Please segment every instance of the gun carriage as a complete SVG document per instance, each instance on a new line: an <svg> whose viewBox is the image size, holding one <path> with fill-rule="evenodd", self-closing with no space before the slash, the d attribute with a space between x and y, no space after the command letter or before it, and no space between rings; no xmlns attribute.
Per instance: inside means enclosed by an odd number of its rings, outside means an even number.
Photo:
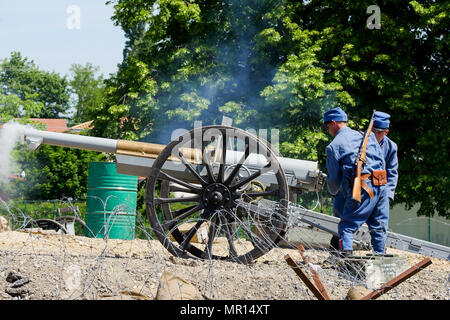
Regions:
<svg viewBox="0 0 450 320"><path fill-rule="evenodd" d="M277 244L285 234L288 223L288 199L306 191L318 191L322 189L326 176L317 169L317 162L290 159L281 157L266 140L243 130L229 126L207 126L194 129L179 136L167 145L92 137L73 134L48 132L25 128L22 135L31 150L45 144L116 154L117 173L143 177L147 178L145 199L146 211L150 224L157 238L169 252L179 257L190 258L230 260L249 263L267 252ZM226 239L228 246L227 252L219 252L213 247L219 234ZM207 236L202 244L191 241L200 227L207 231ZM236 235L239 231L248 240L246 248L236 247ZM180 226L188 221L194 224L185 232L180 231Z"/></svg>

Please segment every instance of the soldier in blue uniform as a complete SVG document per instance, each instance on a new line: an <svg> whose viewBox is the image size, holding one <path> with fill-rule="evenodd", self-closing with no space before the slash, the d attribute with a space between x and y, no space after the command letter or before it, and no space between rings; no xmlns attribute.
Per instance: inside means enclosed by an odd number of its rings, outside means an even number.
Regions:
<svg viewBox="0 0 450 320"><path fill-rule="evenodd" d="M387 177L387 190L389 201L390 202L394 200L396 185L397 187L398 175L398 160L397 153L398 149L397 144L387 137L389 130L390 119L390 115L386 113L379 111L375 111L374 118L373 131L377 140L380 145L383 152L386 165Z"/></svg>
<svg viewBox="0 0 450 320"><path fill-rule="evenodd" d="M365 178L364 182L369 186L370 194L363 189L361 193L361 204L352 199L352 189L356 159L362 139L362 135L346 126L347 116L341 108L335 108L326 112L323 119L328 128L328 133L334 137L333 141L326 147L327 185L331 194L335 195L341 192L343 201L341 220L338 226L339 238L339 249L344 256L352 255L353 246L353 235L363 223L367 223L371 234L371 242L374 253L381 254L385 253L385 242L388 223L388 215L389 205L386 185L374 185L371 178L373 173L385 170L385 162L381 148L374 134L370 134L366 152L366 161L362 169L362 174Z"/></svg>
<svg viewBox="0 0 450 320"><path fill-rule="evenodd" d="M374 115L374 120L373 131L377 140L383 152L386 166L387 176L387 193L390 204L394 199L398 178L398 162L397 151L398 149L397 144L387 137L389 131L390 115L380 111L376 111ZM340 192L333 198L333 215L340 218L344 205L344 198L342 192ZM333 236L330 242L330 249L339 250L339 237ZM389 212L387 212L388 218L389 220Z"/></svg>

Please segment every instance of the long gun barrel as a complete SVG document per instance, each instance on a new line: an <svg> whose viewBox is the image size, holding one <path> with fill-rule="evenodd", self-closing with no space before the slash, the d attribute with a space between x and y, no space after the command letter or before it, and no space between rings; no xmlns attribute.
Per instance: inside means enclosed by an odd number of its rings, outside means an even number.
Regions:
<svg viewBox="0 0 450 320"><path fill-rule="evenodd" d="M42 144L80 149L108 153L143 157L156 158L161 151L165 148L165 145L147 143L94 137L85 136L73 134L49 132L28 128L23 131L24 139L31 150L35 150Z"/></svg>
<svg viewBox="0 0 450 320"><path fill-rule="evenodd" d="M361 193L362 181L361 177L362 167L366 160L366 150L370 134L372 131L374 119L373 118L376 110L373 110L372 116L367 130L364 135L358 154L356 158L356 173L353 184L352 195L352 199L356 201L361 202Z"/></svg>
<svg viewBox="0 0 450 320"><path fill-rule="evenodd" d="M35 150L42 144L80 149L113 154L116 155L118 173L130 175L147 177L149 174L154 161L166 146L159 144L120 140L86 136L75 134L48 132L30 128L23 128L23 139L28 145L31 150ZM285 173L288 184L298 192L307 191L313 191L322 190L326 176L318 170L317 162L278 157L277 158ZM179 165L179 159L173 159L172 163L166 169L176 175L181 179L188 177L179 169L184 167ZM238 151L227 151L226 166L231 166L237 163L241 153ZM247 165L246 167L250 173L259 169L263 164L260 162L257 154L252 154L251 161L251 165ZM183 148L183 154L188 155L186 158L193 163L196 154L193 149ZM277 182L268 174L263 177L268 185L272 184Z"/></svg>

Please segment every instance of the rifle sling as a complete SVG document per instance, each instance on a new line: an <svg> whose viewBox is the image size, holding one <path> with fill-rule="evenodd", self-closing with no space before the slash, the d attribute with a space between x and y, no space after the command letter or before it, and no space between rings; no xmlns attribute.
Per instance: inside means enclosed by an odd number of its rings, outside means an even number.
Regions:
<svg viewBox="0 0 450 320"><path fill-rule="evenodd" d="M366 150L369 138L373 127L375 110L373 110L372 116L370 122L369 121L369 126L364 135L362 140L360 150L357 157L358 161L358 165L361 160L363 164L364 163L366 162ZM371 174L363 174L365 175L361 175L361 188L362 188L367 192L371 199L373 196L373 192L369 185L363 180L369 180L372 178Z"/></svg>
<svg viewBox="0 0 450 320"><path fill-rule="evenodd" d="M367 192L371 199L374 195L373 194L373 192L370 186L363 180L361 182L361 187Z"/></svg>
<svg viewBox="0 0 450 320"><path fill-rule="evenodd" d="M371 178L371 174L362 174L361 176L361 180L370 180Z"/></svg>
<svg viewBox="0 0 450 320"><path fill-rule="evenodd" d="M374 195L373 196L373 191L372 188L363 180L370 180L372 176L371 174L365 174L361 175L361 188L365 190L371 199Z"/></svg>

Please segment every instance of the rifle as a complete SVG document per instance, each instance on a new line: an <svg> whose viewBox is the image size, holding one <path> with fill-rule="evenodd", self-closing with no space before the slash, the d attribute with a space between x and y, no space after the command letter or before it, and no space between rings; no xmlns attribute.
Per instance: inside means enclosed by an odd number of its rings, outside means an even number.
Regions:
<svg viewBox="0 0 450 320"><path fill-rule="evenodd" d="M369 126L363 137L356 160L356 175L354 179L353 187L352 192L352 199L356 201L361 202L361 189L362 181L361 176L362 166L366 160L366 150L368 142L369 137L372 130L374 120L373 118L376 110L373 110L372 116L370 121Z"/></svg>

